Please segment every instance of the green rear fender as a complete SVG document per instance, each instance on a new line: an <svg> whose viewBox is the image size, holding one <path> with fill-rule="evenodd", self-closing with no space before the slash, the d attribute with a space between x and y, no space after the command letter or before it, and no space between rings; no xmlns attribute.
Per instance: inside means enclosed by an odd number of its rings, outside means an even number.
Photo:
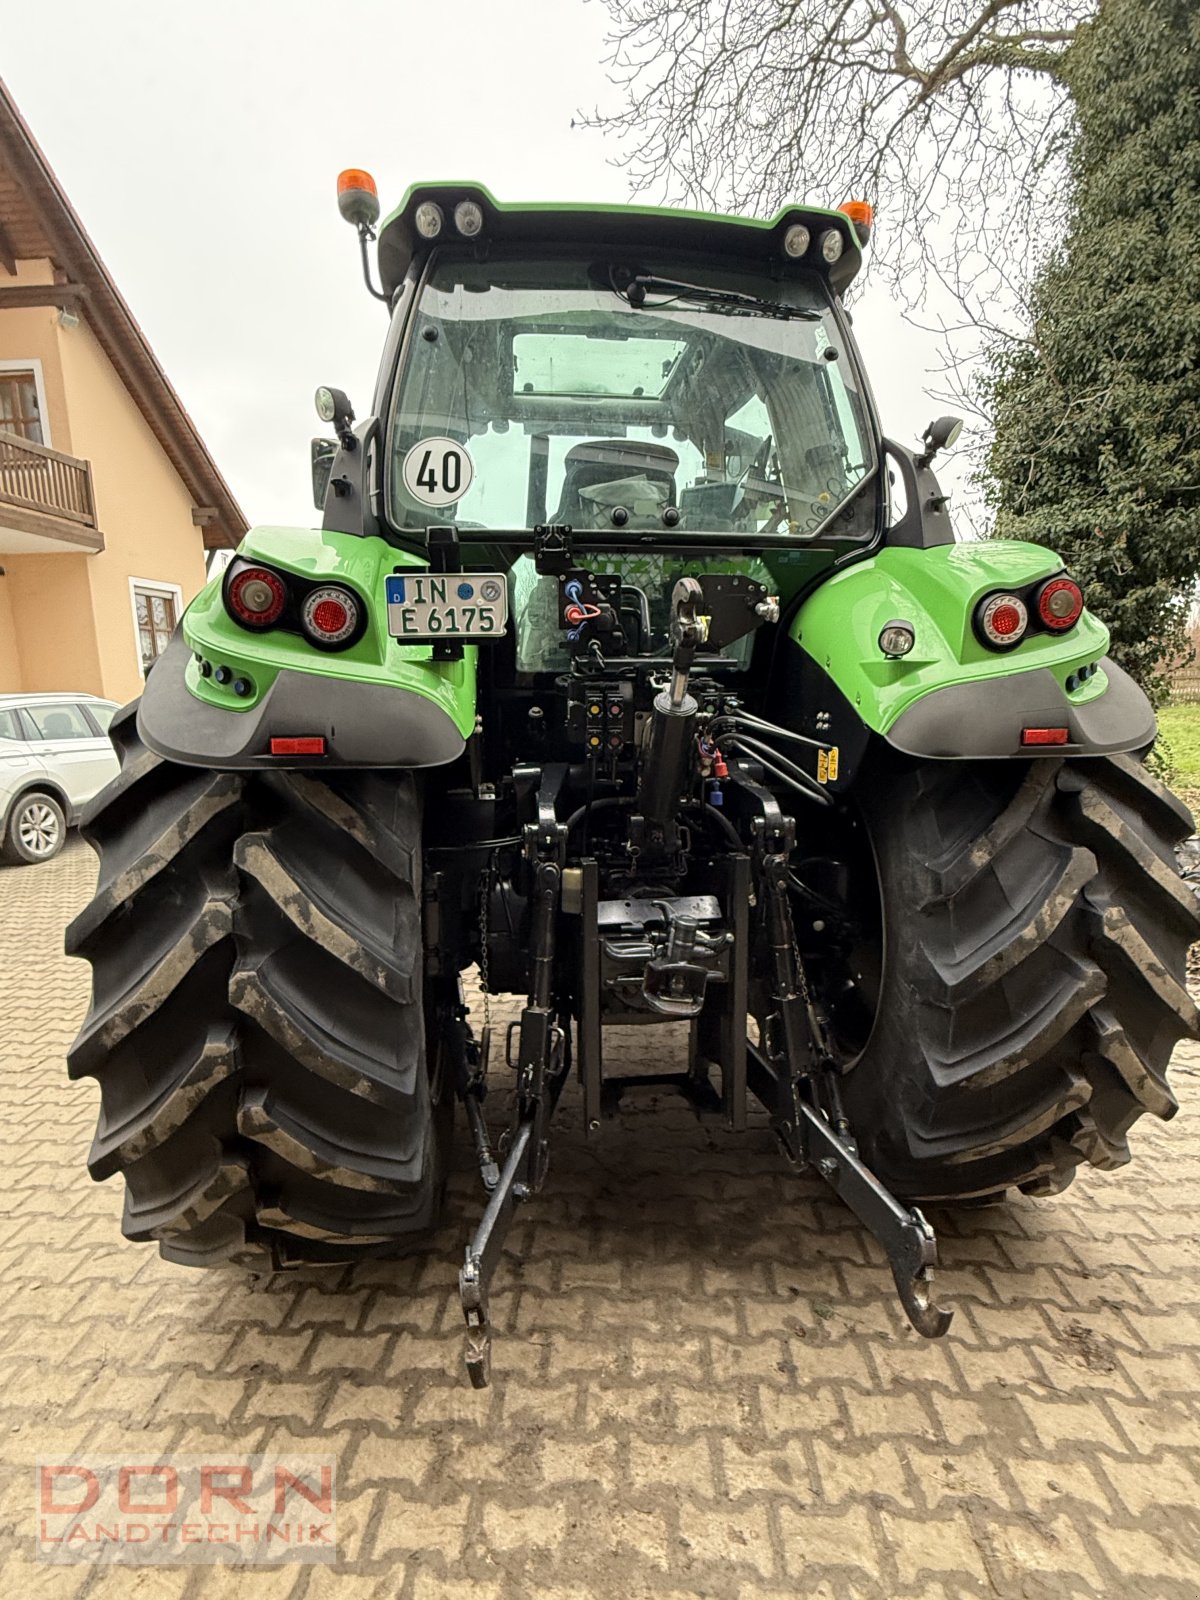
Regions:
<svg viewBox="0 0 1200 1600"><path fill-rule="evenodd" d="M419 767L444 764L460 755L475 723L477 649L468 645L459 661L434 660L432 645L401 645L387 634L384 578L394 570L427 565L420 557L373 538L305 529L265 527L249 531L238 555L260 561L304 585L335 581L355 591L366 610L366 631L348 650L319 650L298 633L279 628L257 634L239 627L228 615L222 598L223 578L214 578L192 602L169 648L149 676L139 711L139 731L149 746L168 759L205 766L350 765ZM327 755L283 760L270 754L271 738L323 736Z"/></svg>
<svg viewBox="0 0 1200 1600"><path fill-rule="evenodd" d="M1147 697L1107 655L1109 630L1089 612L1064 636L1034 631L1008 653L988 649L975 634L972 619L979 600L998 589L1025 591L1062 570L1062 560L1041 547L1006 540L918 549L886 548L825 581L802 605L792 622L776 707L789 712L794 726L845 747L838 776L845 782L873 733L911 754L947 758L1107 753L1144 747L1154 738L1155 722ZM892 622L908 623L916 639L911 653L889 660L879 647L880 633ZM1021 742L1024 728L1066 728L1066 744L1031 748Z"/></svg>

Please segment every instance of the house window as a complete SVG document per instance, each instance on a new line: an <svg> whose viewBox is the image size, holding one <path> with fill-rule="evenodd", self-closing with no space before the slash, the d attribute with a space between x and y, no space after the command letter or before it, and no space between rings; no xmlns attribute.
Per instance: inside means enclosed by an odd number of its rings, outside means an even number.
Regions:
<svg viewBox="0 0 1200 1600"><path fill-rule="evenodd" d="M146 587L134 584L133 593L140 656L143 674L147 674L158 658L165 650L179 619L179 606L177 593L169 590Z"/></svg>
<svg viewBox="0 0 1200 1600"><path fill-rule="evenodd" d="M0 370L0 428L38 444L44 443L44 436L36 375L33 370Z"/></svg>

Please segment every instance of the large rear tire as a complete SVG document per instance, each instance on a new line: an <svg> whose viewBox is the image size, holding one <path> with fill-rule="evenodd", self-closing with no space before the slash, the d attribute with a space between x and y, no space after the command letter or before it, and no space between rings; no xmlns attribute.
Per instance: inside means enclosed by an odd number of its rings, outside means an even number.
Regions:
<svg viewBox="0 0 1200 1600"><path fill-rule="evenodd" d="M162 760L142 745L131 706L111 726L122 770L85 819L82 832L101 857L97 895L68 929L67 950L93 963L92 1006L69 1055L69 1073L97 1077L103 1102L88 1169L99 1180L121 1171L127 1181L123 1232L134 1240L156 1239L166 1259L199 1266L230 1260L265 1268L302 1260L333 1261L389 1252L435 1225L444 1186L453 1096L425 1039L420 894L420 802L411 775L366 772L320 775L289 771L250 776L183 767Z"/></svg>
<svg viewBox="0 0 1200 1600"><path fill-rule="evenodd" d="M1173 847L1193 830L1188 810L1130 756L1070 761L972 762L888 760L863 788L863 815L875 852L883 914L883 974L872 1033L843 1081L845 1103L866 1160L896 1192L922 1201L998 1195L1011 1187L1046 1195L1066 1187L1081 1161L1109 1169L1128 1161L1127 1131L1144 1110L1168 1119L1178 1107L1165 1075L1174 1044L1197 1029L1197 1014L1185 986L1187 949L1200 935L1196 901L1178 874Z"/></svg>

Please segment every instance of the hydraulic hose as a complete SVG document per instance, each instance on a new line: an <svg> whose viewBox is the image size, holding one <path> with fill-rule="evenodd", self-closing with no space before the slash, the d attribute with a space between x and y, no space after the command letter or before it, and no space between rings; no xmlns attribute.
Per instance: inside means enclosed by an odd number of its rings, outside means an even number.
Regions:
<svg viewBox="0 0 1200 1600"><path fill-rule="evenodd" d="M810 776L776 751L743 734L737 734L726 742L730 748L743 749L781 781L806 798L824 806L833 806L833 800Z"/></svg>

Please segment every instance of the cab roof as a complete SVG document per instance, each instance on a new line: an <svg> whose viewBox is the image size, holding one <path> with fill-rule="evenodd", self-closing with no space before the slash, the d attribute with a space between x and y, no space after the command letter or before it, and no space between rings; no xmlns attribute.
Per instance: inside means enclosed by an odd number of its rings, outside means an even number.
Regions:
<svg viewBox="0 0 1200 1600"><path fill-rule="evenodd" d="M480 183L447 181L414 183L378 231L378 257L381 280L389 300L403 282L413 257L437 244L455 243L484 249L489 242L543 247L557 244L686 251L770 268L784 278L815 269L827 278L836 294L844 293L862 265L862 250L853 224L843 212L790 204L769 220L652 206L545 202L501 203ZM476 201L483 211L483 228L472 240L459 237L453 223L454 208L464 200ZM417 207L428 200L441 207L443 228L436 241L425 240L416 230L414 218ZM794 259L784 254L783 235L797 222L808 227L812 239L804 257ZM822 258L819 241L832 228L842 235L843 250L832 266Z"/></svg>

